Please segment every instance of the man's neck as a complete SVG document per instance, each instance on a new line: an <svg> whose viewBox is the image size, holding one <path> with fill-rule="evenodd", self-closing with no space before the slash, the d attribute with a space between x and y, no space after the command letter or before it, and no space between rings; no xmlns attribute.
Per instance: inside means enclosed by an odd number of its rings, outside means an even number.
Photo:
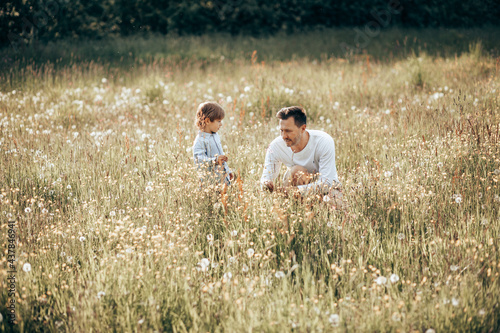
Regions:
<svg viewBox="0 0 500 333"><path fill-rule="evenodd" d="M298 145L292 146L290 147L293 152L296 153L300 152L301 151L306 147L309 140L309 134L307 130L306 130L303 135Z"/></svg>

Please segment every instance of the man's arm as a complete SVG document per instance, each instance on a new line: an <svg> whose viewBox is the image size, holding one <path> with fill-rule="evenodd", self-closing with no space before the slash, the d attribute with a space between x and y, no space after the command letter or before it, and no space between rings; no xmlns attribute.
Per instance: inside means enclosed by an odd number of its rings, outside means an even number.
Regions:
<svg viewBox="0 0 500 333"><path fill-rule="evenodd" d="M320 153L319 164L319 171L318 169L319 177L315 182L305 185L296 186L301 194L305 195L311 193L311 191L318 193L327 193L332 186L340 186L340 183L338 179L335 160L335 151L334 140L331 138L325 138L322 143L316 146Z"/></svg>
<svg viewBox="0 0 500 333"><path fill-rule="evenodd" d="M263 188L266 188L272 191L274 190L274 186L273 181L278 175L281 167L281 162L277 158L277 154L273 150L272 144L267 148L265 160L264 167L260 182Z"/></svg>

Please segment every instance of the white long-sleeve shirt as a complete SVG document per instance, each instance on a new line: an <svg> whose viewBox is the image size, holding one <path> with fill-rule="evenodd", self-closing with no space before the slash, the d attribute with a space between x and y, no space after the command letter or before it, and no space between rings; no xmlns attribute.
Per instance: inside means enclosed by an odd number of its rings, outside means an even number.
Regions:
<svg viewBox="0 0 500 333"><path fill-rule="evenodd" d="M196 164L200 167L204 166L205 171L209 172L209 173L213 172L220 173L225 172L227 176L232 172L226 162L223 163L223 171L216 163L216 157L222 155L226 155L224 153L219 135L216 133L208 133L200 131L195 139L193 146L193 157ZM228 176L226 180L229 181Z"/></svg>
<svg viewBox="0 0 500 333"><path fill-rule="evenodd" d="M285 164L289 169L294 166L298 165L306 168L309 173L318 174L317 180L311 184L297 186L300 192L306 194L312 191L326 193L333 186L337 187L341 185L338 178L335 160L335 147L333 138L325 132L317 130L306 130L309 134L309 140L304 149L299 152L295 153L286 144L281 136L273 140L267 149L263 173L260 181L262 185L269 181L273 181L278 175L282 164Z"/></svg>

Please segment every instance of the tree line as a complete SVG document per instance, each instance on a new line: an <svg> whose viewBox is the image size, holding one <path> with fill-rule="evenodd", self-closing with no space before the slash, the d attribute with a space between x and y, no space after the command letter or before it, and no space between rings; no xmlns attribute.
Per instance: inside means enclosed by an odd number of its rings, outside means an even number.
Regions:
<svg viewBox="0 0 500 333"><path fill-rule="evenodd" d="M233 34L264 35L283 31L292 33L309 29L336 27L363 26L368 29L379 29L391 26L410 27L479 27L487 25L498 25L500 21L500 3L495 0L326 0L175 0L15 0L0 3L0 47L10 45L16 48L23 47L34 40L46 42L63 38L88 39L99 39L104 37L146 33L199 34L217 32L225 32Z"/></svg>

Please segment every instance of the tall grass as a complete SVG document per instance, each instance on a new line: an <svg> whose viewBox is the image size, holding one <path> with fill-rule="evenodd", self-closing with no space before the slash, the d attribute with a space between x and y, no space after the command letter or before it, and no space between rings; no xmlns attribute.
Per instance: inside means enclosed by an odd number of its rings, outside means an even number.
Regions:
<svg viewBox="0 0 500 333"><path fill-rule="evenodd" d="M7 220L17 221L17 325L11 326L6 320L7 291L0 292L1 330L12 331L154 331L162 332L272 331L467 331L496 332L500 328L499 287L500 259L498 250L500 193L497 183L500 177L498 59L488 44L496 38L472 39L455 48L449 43L437 46L454 34L481 36L481 31L452 31L436 38L434 30L394 32L375 38L364 55L336 58L326 42L337 33L284 36L262 40L214 36L143 40L127 39L43 48L48 54L16 61L1 73L0 118L0 198L2 261L7 262ZM344 187L345 205L341 210L315 196L302 201L262 192L258 184L267 145L277 136L275 112L284 106L302 105L309 111L309 128L326 130L335 139L339 174ZM191 146L196 133L192 124L196 105L205 100L218 100L227 111L220 137L239 179L228 189L201 189L191 159ZM394 36L407 48L390 56ZM6 269L0 271L2 288L7 286ZM21 269L28 262L32 270Z"/></svg>

